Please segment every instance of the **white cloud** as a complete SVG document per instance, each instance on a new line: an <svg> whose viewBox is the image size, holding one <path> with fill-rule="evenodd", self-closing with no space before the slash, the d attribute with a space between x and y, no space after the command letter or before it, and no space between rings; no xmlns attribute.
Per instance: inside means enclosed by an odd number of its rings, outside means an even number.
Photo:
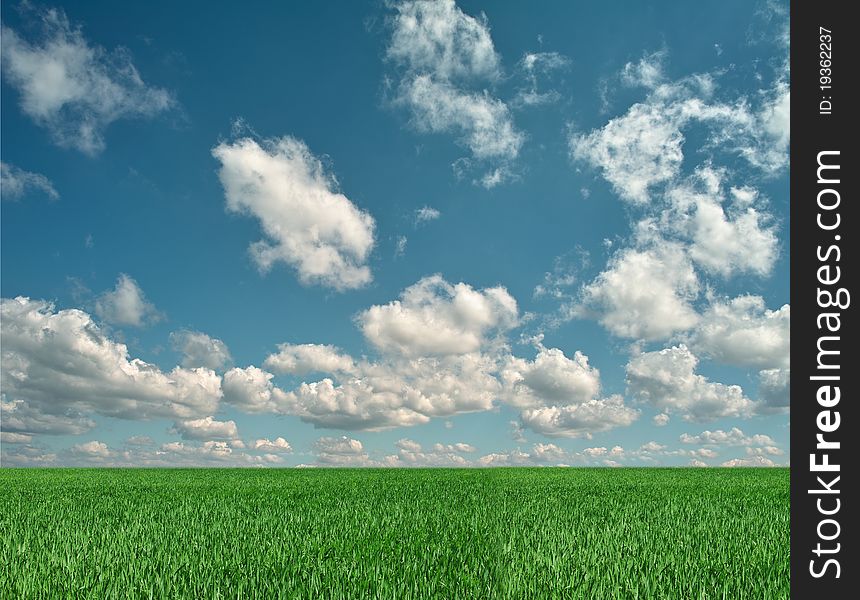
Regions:
<svg viewBox="0 0 860 600"><path fill-rule="evenodd" d="M127 419L148 419L160 417L190 418L215 413L221 396L220 378L210 369L188 369L177 367L167 373L139 359L129 359L127 346L109 339L87 313L74 309L56 311L50 303L18 297L2 300L2 376L4 387L3 419L4 429L28 432L67 432L92 427L85 415L90 412ZM8 426L20 419L13 429Z"/></svg>
<svg viewBox="0 0 860 600"><path fill-rule="evenodd" d="M765 404L760 409L763 413L777 411L790 407L790 369L767 369L759 372L759 400Z"/></svg>
<svg viewBox="0 0 860 600"><path fill-rule="evenodd" d="M437 209L429 206L425 206L415 211L415 225L439 219L441 216L441 212Z"/></svg>
<svg viewBox="0 0 860 600"><path fill-rule="evenodd" d="M317 461L321 464L335 466L366 466L369 462L369 456L365 451L362 443L358 440L342 436L337 438L333 437L320 437L313 445Z"/></svg>
<svg viewBox="0 0 860 600"><path fill-rule="evenodd" d="M410 359L387 358L379 362L362 361L353 365L349 371L333 371L319 381L305 382L287 393L272 383L272 374L252 366L244 369L235 368L225 373L223 387L226 401L246 412L292 414L319 427L348 429L377 430L425 423L433 416L450 416L458 413L489 410L499 390L499 384L492 374L496 362L480 353L443 357L422 357Z"/></svg>
<svg viewBox="0 0 860 600"><path fill-rule="evenodd" d="M418 0L395 3L393 7L398 12L393 19L393 32L387 52L389 58L406 65L412 70L430 72L443 79L474 78L494 79L500 76L501 69L486 20L483 16L480 20L465 14L458 8L453 0Z"/></svg>
<svg viewBox="0 0 860 600"><path fill-rule="evenodd" d="M114 289L103 293L96 299L95 312L101 319L110 324L140 327L159 320L161 317L154 305L148 302L141 288L134 279L125 274L120 274Z"/></svg>
<svg viewBox="0 0 860 600"><path fill-rule="evenodd" d="M399 258L405 255L407 247L408 239L406 236L401 235L396 238L395 251L395 258Z"/></svg>
<svg viewBox="0 0 860 600"><path fill-rule="evenodd" d="M712 382L695 372L699 360L684 344L658 351L642 353L630 360L627 366L627 383L629 392L636 397L669 414L679 414L687 421L705 421L723 417L746 417L751 415L755 406L744 394L740 386Z"/></svg>
<svg viewBox="0 0 860 600"><path fill-rule="evenodd" d="M183 356L181 364L185 367L205 367L214 370L219 370L229 364L232 360L229 350L224 342L201 332L185 330L170 333L170 340L174 349L180 352Z"/></svg>
<svg viewBox="0 0 860 600"><path fill-rule="evenodd" d="M40 191L51 199L58 199L59 195L50 180L42 174L26 171L14 165L4 162L0 162L0 194L4 200L14 200L23 197L32 190Z"/></svg>
<svg viewBox="0 0 860 600"><path fill-rule="evenodd" d="M664 213L663 230L676 232L690 240L690 257L706 271L726 277L738 273L749 273L760 276L769 275L776 259L778 242L771 216L765 211L752 205L751 199L758 195L752 190L733 190L734 201L726 207L726 198L723 192L723 181L727 172L707 166L698 169L691 178L670 188L666 193L672 208Z"/></svg>
<svg viewBox="0 0 860 600"><path fill-rule="evenodd" d="M95 422L78 409L65 407L51 407L54 413L47 413L21 399L5 401L6 389L0 399L0 413L2 417L3 429L8 432L26 432L30 434L42 433L64 435L78 435L91 430L96 426ZM6 371L3 371L4 388L8 385L6 377ZM4 352L3 360L5 363L7 356Z"/></svg>
<svg viewBox="0 0 860 600"><path fill-rule="evenodd" d="M516 158L526 138L516 127L509 108L505 103L485 92L465 92L446 82L439 82L427 75L418 75L403 84L398 101L405 103L411 108L415 127L420 131L429 133L454 132L460 135L460 142L470 150L475 159L482 160L493 159L512 160ZM497 183L501 183L500 176L491 176L484 187L492 187Z"/></svg>
<svg viewBox="0 0 860 600"><path fill-rule="evenodd" d="M563 465L574 457L568 452L553 443L537 443L527 452L518 449L504 452L491 453L480 457L477 462L477 466L488 467L542 465Z"/></svg>
<svg viewBox="0 0 860 600"><path fill-rule="evenodd" d="M715 300L702 315L698 326L692 334L689 341L694 349L717 361L730 365L765 369L776 368L788 368L790 361L790 305L786 304L776 310L767 310L763 297L746 295L727 300Z"/></svg>
<svg viewBox="0 0 860 600"><path fill-rule="evenodd" d="M29 444L32 440L33 435L4 431L0 432L0 441L4 444Z"/></svg>
<svg viewBox="0 0 860 600"><path fill-rule="evenodd" d="M472 453L476 452L476 448L469 444L461 442L451 444L444 444L436 443L433 447L435 452L462 453Z"/></svg>
<svg viewBox="0 0 860 600"><path fill-rule="evenodd" d="M395 445L398 450L396 455L387 456L384 463L389 466L455 466L464 467L472 464L461 454L475 452L475 448L469 444L461 443L444 445L435 443L432 451L424 450L419 443L409 439L400 439Z"/></svg>
<svg viewBox="0 0 860 600"><path fill-rule="evenodd" d="M252 448L257 451L261 451L279 453L288 453L292 451L291 445L282 437L278 437L273 441L266 438L258 439L253 443Z"/></svg>
<svg viewBox="0 0 860 600"><path fill-rule="evenodd" d="M198 444L194 445L183 442L171 442L163 444L153 452L149 450L125 453L114 462L119 465L126 464L154 466L203 466L207 465L230 466L254 466L258 467L276 465L282 462L282 456L269 453L258 455L249 454L232 441L208 440Z"/></svg>
<svg viewBox="0 0 860 600"><path fill-rule="evenodd" d="M146 85L132 62L128 52L119 48L110 53L101 47L90 45L79 27L73 27L62 10L51 9L34 13L42 32L38 39L24 39L18 31L2 26L2 70L7 81L19 92L21 110L37 124L47 129L56 143L61 146L74 148L91 155L100 152L105 146L104 131L111 123L122 118L150 117L174 107L175 102L168 91Z"/></svg>
<svg viewBox="0 0 860 600"><path fill-rule="evenodd" d="M558 405L581 404L590 400L598 395L600 388L600 378L599 371L588 364L588 357L577 350L572 358L567 358L560 349L554 348L548 349L540 345L535 359L531 361L512 356L501 372L501 378L504 383L506 402L519 408L533 408L549 404Z"/></svg>
<svg viewBox="0 0 860 600"><path fill-rule="evenodd" d="M123 467L231 466L238 467L249 467L280 466L283 462L282 453L253 454L246 451L236 441L207 440L200 443L174 441L155 446L150 441L145 444L134 444L123 449L115 449L102 442L94 441L75 445L59 453L47 453L42 449L29 446L21 446L11 452L9 447L3 447L3 464L11 466L58 466L91 465Z"/></svg>
<svg viewBox="0 0 860 600"><path fill-rule="evenodd" d="M437 275L424 278L404 291L400 299L385 305L374 306L358 315L357 320L367 340L384 352L412 357L463 354L476 351L484 345L490 333L508 330L518 323L517 301L501 286L477 291L465 283L450 284Z"/></svg>
<svg viewBox="0 0 860 600"><path fill-rule="evenodd" d="M720 446L758 446L771 447L776 446L776 443L771 437L764 434L747 435L740 429L735 427L728 431L718 430L712 431L706 430L699 434L693 435L685 433L680 436L680 442L687 444L707 445Z"/></svg>
<svg viewBox="0 0 860 600"><path fill-rule="evenodd" d="M200 419L177 421L174 426L173 431L178 434L184 439L189 440L234 440L238 438L238 429L235 421L217 421L212 416L208 416Z"/></svg>
<svg viewBox="0 0 860 600"><path fill-rule="evenodd" d="M511 356L505 334L520 321L516 301L501 287L477 290L464 283L451 285L439 276L431 276L406 289L398 301L374 306L355 317L367 341L379 351L379 358L355 360L334 346L317 344L283 344L263 364L271 373L255 367L228 370L223 379L224 400L247 412L267 412L293 415L318 427L352 430L380 430L426 423L432 418L492 409L497 400L535 411L525 416L522 423L561 436L579 436L631 423L640 412L625 406L619 396L600 400L599 372L588 364L588 358L579 351L570 359L560 350L539 345L536 358L530 361ZM321 377L285 391L273 384L274 373L296 375L319 373Z"/></svg>
<svg viewBox="0 0 860 600"><path fill-rule="evenodd" d="M97 441L92 441L84 443L78 444L71 447L72 452L86 457L97 458L106 458L110 456L111 452L107 445L105 443Z"/></svg>
<svg viewBox="0 0 860 600"><path fill-rule="evenodd" d="M759 447L749 447L745 448L745 451L748 456L780 456L784 454L784 451L778 447L774 446L763 446Z"/></svg>
<svg viewBox="0 0 860 600"><path fill-rule="evenodd" d="M431 418L491 409L500 386L491 373L495 365L493 361L477 353L459 356L437 357L425 357L408 360L389 359L378 363L362 363L355 374L348 376L337 376L338 382L328 377L316 382L304 383L289 394L292 411L306 421L321 427L374 430L425 423Z"/></svg>
<svg viewBox="0 0 860 600"><path fill-rule="evenodd" d="M643 56L639 61L626 63L621 73L621 81L628 86L641 86L650 89L655 89L661 84L665 82L664 64L667 54L666 50L663 50Z"/></svg>
<svg viewBox="0 0 860 600"><path fill-rule="evenodd" d="M636 104L624 115L611 120L602 128L587 134L573 134L570 139L570 152L573 159L586 162L602 170L603 176L613 187L622 199L639 204L649 201L649 188L672 179L679 173L683 157L682 147L684 139L677 122L664 112L663 107L646 104Z"/></svg>
<svg viewBox="0 0 860 600"><path fill-rule="evenodd" d="M748 458L737 458L726 461L720 465L724 467L773 467L777 465L774 462L766 457L762 456L755 456Z"/></svg>
<svg viewBox="0 0 860 600"><path fill-rule="evenodd" d="M284 413L290 409L290 397L272 382L273 374L262 370L254 366L250 366L246 368L233 368L224 373L222 386L224 397L224 401L247 413Z"/></svg>
<svg viewBox="0 0 860 600"><path fill-rule="evenodd" d="M670 242L659 242L646 249L629 248L618 252L610 260L607 268L583 288L582 305L575 310L579 316L595 315L603 326L616 336L638 339L658 340L667 338L676 332L687 330L695 325L698 317L690 303L698 296L699 286L698 279L689 259L681 246Z"/></svg>
<svg viewBox="0 0 860 600"><path fill-rule="evenodd" d="M670 419L669 415L665 413L659 413L652 418L652 421L655 426L661 427L667 425Z"/></svg>
<svg viewBox="0 0 860 600"><path fill-rule="evenodd" d="M278 261L284 262L296 270L302 284L319 284L339 290L358 288L368 284L373 277L366 263L374 244L374 219L339 192L336 179L324 169L322 162L299 140L286 136L260 143L250 138L221 143L211 152L221 163L219 176L225 191L228 210L252 215L258 218L267 239L256 242L250 246L251 254L261 271L267 271Z"/></svg>
<svg viewBox="0 0 860 600"><path fill-rule="evenodd" d="M355 371L356 367L354 360L349 356L343 353L336 346L317 344L291 344L285 343L278 345L278 352L267 357L264 362L264 367L276 374L289 374L302 375L315 372L336 373L351 373Z"/></svg>
<svg viewBox="0 0 860 600"><path fill-rule="evenodd" d="M393 4L396 14L391 20L392 35L386 58L401 68L401 79L396 91L395 104L406 105L411 112L413 124L420 132L451 132L459 136L459 142L469 148L473 160L490 165L490 169L479 180L487 189L511 178L509 165L518 155L525 137L515 126L508 106L477 84L494 82L501 77L501 67L485 19L479 20L462 12L452 0L433 1L417 0ZM471 165L472 159L463 159L458 165Z"/></svg>
<svg viewBox="0 0 860 600"><path fill-rule="evenodd" d="M591 434L632 424L639 417L639 411L625 405L622 396L614 395L603 399L595 398L579 404L560 406L549 406L524 410L521 415L522 424L538 433L553 437L590 437Z"/></svg>
<svg viewBox="0 0 860 600"><path fill-rule="evenodd" d="M786 118L788 114L787 85L777 83L778 92L765 94L768 98L758 113L744 97L721 101L714 98L717 85L713 75L695 75L672 82L663 81L662 66L646 57L642 63L627 65L622 73L622 81L646 86L650 91L645 101L632 105L625 114L612 119L601 128L587 133L572 132L569 141L571 157L601 170L602 175L624 201L642 205L653 199L652 192L659 187L676 179L684 162L685 132L695 124L704 127L704 141L697 150L704 153L725 153L738 155L767 173L776 172L787 164L788 136Z"/></svg>
<svg viewBox="0 0 860 600"><path fill-rule="evenodd" d="M148 436L144 436L136 435L128 438L126 441L127 444L135 446L150 446L154 445L154 441Z"/></svg>

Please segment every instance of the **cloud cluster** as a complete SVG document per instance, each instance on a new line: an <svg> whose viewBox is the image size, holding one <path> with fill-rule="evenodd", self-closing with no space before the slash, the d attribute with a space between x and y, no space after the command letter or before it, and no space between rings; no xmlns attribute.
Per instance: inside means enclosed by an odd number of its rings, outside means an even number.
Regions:
<svg viewBox="0 0 860 600"><path fill-rule="evenodd" d="M790 363L790 306L786 304L776 310L768 310L761 296L745 295L725 300L716 300L703 312L699 325L690 337L689 342L694 349L721 363L740 367L775 368L788 368Z"/></svg>
<svg viewBox="0 0 860 600"><path fill-rule="evenodd" d="M518 310L516 300L501 286L478 291L464 283L451 285L438 275L424 278L404 291L400 299L381 306L374 306L358 315L357 321L367 340L381 352L396 353L411 357L462 354L476 351L486 344L489 336L496 332L509 330L518 323Z"/></svg>
<svg viewBox="0 0 860 600"><path fill-rule="evenodd" d="M183 439L190 440L235 440L239 437L237 425L234 420L224 421L217 421L211 415L200 419L184 420L176 422L173 428L173 432L179 434Z"/></svg>
<svg viewBox="0 0 860 600"><path fill-rule="evenodd" d="M706 430L697 435L693 435L685 433L680 436L680 442L687 444L691 444L707 446L736 446L759 447L767 449L769 454L781 454L776 443L770 436L763 434L746 435L741 429L735 427L728 431L718 430L712 431Z"/></svg>
<svg viewBox="0 0 860 600"><path fill-rule="evenodd" d="M751 106L751 100L743 97L724 99L717 98L718 83L713 74L698 74L675 81L665 81L663 66L665 53L657 53L625 66L622 72L622 81L647 87L648 94L644 101L634 104L623 114L608 121L603 127L587 132L573 131L569 139L571 157L598 169L620 198L638 206L654 200L661 186L671 182L680 175L688 133L693 132L704 139L698 150L716 157L726 154L742 157L768 175L786 166L789 135L789 99L787 87L781 79L775 82L774 90L766 92L759 108Z"/></svg>
<svg viewBox="0 0 860 600"><path fill-rule="evenodd" d="M664 341L700 327L704 328L686 337L712 339L714 312L698 315L695 306L707 277L717 277L724 281L738 275L770 276L778 255L777 225L765 200L755 188L735 181L747 173L738 166L738 156L767 176L787 165L788 124L783 111L788 109L781 73L773 85L758 97L724 97L717 82L721 74L698 74L672 81L666 77L664 63L668 52L664 50L627 64L618 78L626 85L645 88L647 97L599 128L586 132L572 131L569 141L572 159L596 167L618 196L630 205L636 217L630 243L614 252L604 270L581 288L579 297L572 300L564 311L568 316L597 318L613 335L645 341ZM682 173L692 156L700 162L689 176Z"/></svg>
<svg viewBox="0 0 860 600"><path fill-rule="evenodd" d="M2 331L3 430L27 433L80 433L94 426L88 415L93 413L127 419L180 418L184 419L213 414L217 408L222 393L219 377L210 369L177 367L168 372L136 358L129 358L127 346L110 339L86 312L73 309L56 311L50 303L17 296L13 299L3 299L0 308Z"/></svg>
<svg viewBox="0 0 860 600"><path fill-rule="evenodd" d="M413 126L420 131L433 133L450 132L458 136L459 142L470 150L471 158L458 161L461 166L474 162L491 167L479 180L486 187L492 187L512 177L511 164L518 156L526 136L515 127L510 109L506 103L492 95L485 85L491 85L501 77L502 72L499 57L494 47L486 19L478 19L466 14L451 0L408 0L392 4L395 13L391 19L391 38L386 53L388 59L400 69L400 81L396 89L395 104L407 107L411 113Z"/></svg>
<svg viewBox="0 0 860 600"><path fill-rule="evenodd" d="M253 366L231 369L223 376L224 401L246 412L292 414L319 427L353 430L377 430L427 423L431 418L492 409L498 400L521 410L522 424L546 435L577 437L632 423L640 412L625 405L621 396L601 397L598 371L589 365L587 356L578 351L569 359L561 350L537 344L537 355L532 361L513 356L508 346L508 333L521 322L516 300L502 287L476 289L465 283L451 284L436 274L422 279L405 289L399 299L361 311L354 319L368 344L378 353L378 359L355 358L328 344L283 344L262 363L266 370ZM286 391L274 383L275 375L305 376L318 375Z"/></svg>
<svg viewBox="0 0 860 600"><path fill-rule="evenodd" d="M249 137L219 144L212 151L213 156L222 164L218 174L226 195L228 211L254 216L258 219L266 238L250 245L250 253L260 270L266 273L276 262L283 262L295 269L302 284L317 284L340 290L359 288L369 283L372 277L367 261L374 244L375 221L368 213L360 209L338 189L337 181L301 140L287 136L277 139L258 141Z"/></svg>
<svg viewBox="0 0 860 600"><path fill-rule="evenodd" d="M111 52L89 43L80 28L72 26L61 9L35 11L26 4L27 14L42 30L36 39L27 39L18 32L4 25L2 29L2 69L4 77L19 93L21 110L37 124L47 129L56 143L61 146L74 148L91 155L99 153L105 146L104 131L114 121L125 118L150 117L171 109L176 102L167 90L149 86L144 82L126 50L119 48Z"/></svg>
<svg viewBox="0 0 860 600"><path fill-rule="evenodd" d="M755 404L744 393L740 386L713 382L696 372L699 360L684 344L661 350L642 353L630 360L627 366L627 385L631 395L667 414L677 414L687 421L706 421L724 417L748 417L754 412Z"/></svg>

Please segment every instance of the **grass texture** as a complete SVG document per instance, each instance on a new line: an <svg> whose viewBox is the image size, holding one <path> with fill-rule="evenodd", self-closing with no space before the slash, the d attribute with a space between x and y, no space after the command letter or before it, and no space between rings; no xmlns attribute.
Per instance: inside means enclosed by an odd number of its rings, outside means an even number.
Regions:
<svg viewBox="0 0 860 600"><path fill-rule="evenodd" d="M516 468L508 469L307 469L273 470L225 469L0 469L0 596L7 598L495 598L503 599L562 598L604 599L653 598L789 598L789 469L618 469Z"/></svg>

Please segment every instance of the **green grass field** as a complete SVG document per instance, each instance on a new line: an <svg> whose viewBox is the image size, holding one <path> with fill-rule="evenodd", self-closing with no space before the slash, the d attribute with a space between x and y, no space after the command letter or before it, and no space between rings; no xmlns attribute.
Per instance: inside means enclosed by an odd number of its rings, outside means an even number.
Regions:
<svg viewBox="0 0 860 600"><path fill-rule="evenodd" d="M514 469L470 470L228 470L224 469L140 470L79 469L57 470L0 470L0 592L3 598L153 597L158 598L687 598L789 598L789 469Z"/></svg>

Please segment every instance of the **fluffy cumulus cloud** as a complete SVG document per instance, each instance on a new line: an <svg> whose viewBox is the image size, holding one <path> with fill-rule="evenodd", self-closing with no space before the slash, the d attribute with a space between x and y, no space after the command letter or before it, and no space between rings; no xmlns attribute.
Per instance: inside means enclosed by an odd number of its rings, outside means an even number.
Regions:
<svg viewBox="0 0 860 600"><path fill-rule="evenodd" d="M178 421L174 424L173 432L179 434L183 439L192 440L233 440L238 439L238 429L235 421L217 421L211 415L204 418Z"/></svg>
<svg viewBox="0 0 860 600"><path fill-rule="evenodd" d="M318 463L330 466L366 466L370 460L369 456L365 450L361 441L344 436L339 437L322 437L314 442L313 447Z"/></svg>
<svg viewBox="0 0 860 600"><path fill-rule="evenodd" d="M636 104L624 115L611 120L601 129L585 134L574 134L570 140L571 155L575 160L584 161L601 169L603 176L622 199L635 203L646 203L649 199L649 188L672 179L679 173L683 157L682 147L683 139L678 123L664 114L660 107L644 104Z"/></svg>
<svg viewBox="0 0 860 600"><path fill-rule="evenodd" d="M222 384L224 401L247 413L284 413L291 409L290 397L273 383L273 374L253 366L243 368L234 368L229 370L224 374Z"/></svg>
<svg viewBox="0 0 860 600"><path fill-rule="evenodd" d="M689 179L668 190L667 197L671 206L663 215L664 220L663 229L679 234L690 242L690 257L706 272L726 277L739 273L748 273L760 276L769 276L776 259L778 243L775 228L767 211L755 205L759 195L754 190L747 188L731 188L728 198L724 191L723 181L726 171L703 166Z"/></svg>
<svg viewBox="0 0 860 600"><path fill-rule="evenodd" d="M438 443L434 445L432 450L423 448L421 444L409 439L400 439L395 445L398 453L386 456L383 462L387 466L444 466L463 467L471 465L471 461L463 455L475 452L475 448L468 444L460 443L443 445Z"/></svg>
<svg viewBox="0 0 860 600"><path fill-rule="evenodd" d="M405 289L398 300L374 306L356 315L355 322L379 357L355 359L334 346L318 344L283 344L263 362L264 370L253 366L228 370L223 379L224 400L246 412L268 412L294 415L319 427L352 430L380 430L425 423L435 417L491 410L499 400L523 411L523 425L551 435L577 437L632 423L640 412L625 405L620 397L601 398L598 372L579 351L569 358L560 349L538 346L537 356L531 361L511 356L506 333L520 322L516 301L503 287L476 289L464 283L452 284L437 276L430 276ZM318 375L286 391L274 383L275 375L301 376L310 374Z"/></svg>
<svg viewBox="0 0 860 600"><path fill-rule="evenodd" d="M676 332L688 330L697 323L698 317L691 304L699 293L699 281L692 264L681 245L662 241L642 249L630 248L619 251L610 260L607 268L582 289L582 302L575 312L581 316L595 316L612 334L622 337L649 340L665 339Z"/></svg>
<svg viewBox="0 0 860 600"><path fill-rule="evenodd" d="M291 445L282 437L278 437L274 440L270 440L266 438L257 439L251 446L254 450L276 453L287 453L292 452Z"/></svg>
<svg viewBox="0 0 860 600"><path fill-rule="evenodd" d="M368 284L372 278L367 262L374 243L375 220L338 190L338 183L302 141L287 136L277 139L258 141L248 137L220 144L213 149L212 154L221 164L219 176L225 192L228 211L251 215L258 219L266 238L251 244L250 253L261 271L268 271L276 262L283 262L295 269L301 283L322 285L339 290L358 288Z"/></svg>
<svg viewBox="0 0 860 600"><path fill-rule="evenodd" d="M44 175L27 171L6 162L0 162L0 194L3 200L16 200L34 191L38 192L54 200L59 199L59 194L54 187L51 181Z"/></svg>
<svg viewBox="0 0 860 600"><path fill-rule="evenodd" d="M386 359L376 363L362 363L356 373L346 376L333 375L318 381L305 383L288 393L289 410L306 421L321 427L374 430L425 423L433 417L449 416L458 413L490 410L500 387L492 372L495 363L490 358L474 353L460 356L418 358L409 360Z"/></svg>
<svg viewBox="0 0 860 600"><path fill-rule="evenodd" d="M30 433L74 433L90 429L94 424L86 415L92 413L128 419L173 418L191 418L215 413L222 393L220 379L212 370L203 368L189 369L177 367L167 373L154 365L129 356L127 347L109 338L86 312L73 309L57 311L50 303L19 297L2 300L2 334L3 430Z"/></svg>
<svg viewBox="0 0 860 600"><path fill-rule="evenodd" d="M740 429L735 427L728 431L718 430L712 431L706 430L696 435L689 434L685 433L680 436L680 442L687 444L707 445L720 446L776 446L776 442L768 435L762 434L747 435Z"/></svg>
<svg viewBox="0 0 860 600"><path fill-rule="evenodd" d="M522 424L538 433L553 437L590 437L591 434L630 425L639 417L639 411L626 405L619 394L602 399L595 398L582 403L560 406L547 406L524 410L521 415Z"/></svg>
<svg viewBox="0 0 860 600"><path fill-rule="evenodd" d="M278 345L278 352L267 357L264 362L264 367L276 374L288 374L303 375L316 372L335 373L350 373L356 370L355 361L335 347L330 345L314 344L284 344Z"/></svg>
<svg viewBox="0 0 860 600"><path fill-rule="evenodd" d="M91 441L85 443L77 444L71 447L71 452L87 458L106 458L110 456L111 452L107 444L97 441Z"/></svg>
<svg viewBox="0 0 860 600"><path fill-rule="evenodd" d="M477 19L461 11L452 0L414 0L393 3L395 13L390 21L392 34L386 57L401 70L401 78L396 90L395 104L406 106L411 111L413 126L424 132L451 132L458 136L460 143L470 150L471 158L457 163L461 165L476 162L491 167L479 180L486 187L492 187L511 177L510 165L517 157L526 136L516 128L508 105L492 95L483 85L491 85L501 77L501 66L485 19Z"/></svg>
<svg viewBox="0 0 860 600"><path fill-rule="evenodd" d="M787 87L778 80L773 90L766 90L757 109L748 98L719 98L715 95L720 86L711 74L698 74L675 81L664 81L662 61L666 54L658 53L626 66L622 72L622 81L645 86L649 90L646 99L633 105L623 114L608 121L603 127L587 132L572 132L569 140L571 157L598 169L621 199L641 205L653 200L662 186L675 180L680 174L685 157L684 151L689 131L698 128L695 133L704 140L698 150L709 155L739 155L768 174L786 166L789 134L787 121L788 105Z"/></svg>
<svg viewBox="0 0 860 600"><path fill-rule="evenodd" d="M224 342L201 332L185 330L170 333L170 340L174 349L182 354L182 367L204 367L214 370L219 370L229 364L232 360L229 350Z"/></svg>
<svg viewBox="0 0 860 600"><path fill-rule="evenodd" d="M713 301L703 313L699 323L689 340L691 348L721 363L743 367L757 367L761 369L787 369L790 363L790 306L786 304L776 310L768 310L761 296L745 295L730 299Z"/></svg>
<svg viewBox="0 0 860 600"><path fill-rule="evenodd" d="M404 291L399 299L382 306L374 306L360 314L357 319L364 335L379 350L411 357L462 354L476 351L485 344L489 335L512 328L518 323L517 301L502 286L477 291L466 283L450 284L438 275L424 278Z"/></svg>
<svg viewBox="0 0 860 600"><path fill-rule="evenodd" d="M114 325L140 327L159 320L161 316L153 304L148 301L138 283L132 277L121 273L114 288L103 293L95 301L95 313L104 321Z"/></svg>
<svg viewBox="0 0 860 600"><path fill-rule="evenodd" d="M587 356L578 351L569 359L560 349L539 347L537 355L533 361L515 357L511 357L501 374L505 387L506 400L511 405L524 408L535 408L549 403L561 405L580 404L587 402L599 394L600 387L600 378L599 371L589 365Z"/></svg>
<svg viewBox="0 0 860 600"><path fill-rule="evenodd" d="M39 33L29 39L20 32L3 25L2 30L2 69L4 77L18 91L21 110L35 122L49 131L54 141L61 146L75 148L88 154L96 154L105 147L104 130L114 121L125 118L150 117L174 107L175 101L168 91L147 85L132 62L127 50L119 49L110 52L87 41L80 27L72 26L61 9L38 11L25 4L26 14L37 26Z"/></svg>
<svg viewBox="0 0 860 600"><path fill-rule="evenodd" d="M696 372L698 359L684 344L658 351L642 353L630 360L627 366L627 383L629 392L639 399L666 413L677 414L690 421L706 421L724 417L748 417L754 412L755 405L744 393L740 386L713 382Z"/></svg>

